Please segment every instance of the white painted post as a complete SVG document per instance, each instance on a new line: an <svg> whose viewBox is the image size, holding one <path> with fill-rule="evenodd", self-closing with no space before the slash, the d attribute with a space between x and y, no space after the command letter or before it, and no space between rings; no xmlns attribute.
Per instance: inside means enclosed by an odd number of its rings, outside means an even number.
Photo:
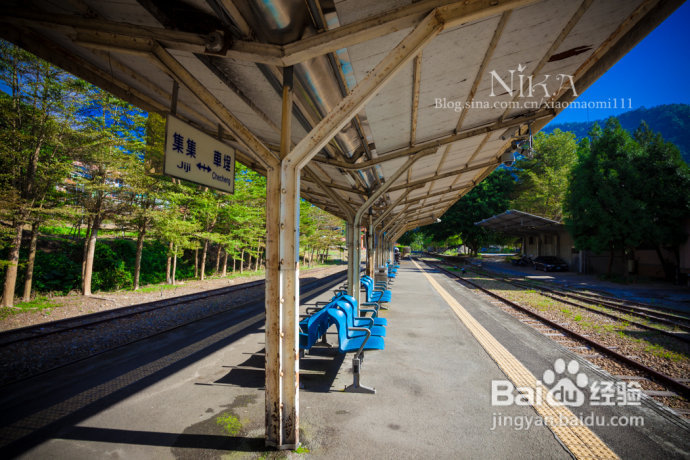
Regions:
<svg viewBox="0 0 690 460"><path fill-rule="evenodd" d="M283 74L284 83L281 132L281 162L267 168L267 200L266 223L267 228L266 255L267 259L266 286L266 445L280 449L296 449L299 444L299 361L298 336L299 294L299 223L300 175L298 169L284 159L290 147L290 126L292 102L292 68L285 68Z"/></svg>

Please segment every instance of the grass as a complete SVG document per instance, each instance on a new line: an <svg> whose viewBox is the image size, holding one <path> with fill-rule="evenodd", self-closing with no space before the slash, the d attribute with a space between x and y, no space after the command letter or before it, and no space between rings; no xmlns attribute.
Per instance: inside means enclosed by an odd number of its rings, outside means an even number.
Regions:
<svg viewBox="0 0 690 460"><path fill-rule="evenodd" d="M160 291L164 290L175 289L178 285L158 284L156 285L151 285L144 287L139 288L137 292L146 293Z"/></svg>
<svg viewBox="0 0 690 460"><path fill-rule="evenodd" d="M688 359L684 355L666 349L662 346L657 344L650 344L645 347L645 351L659 357L671 360L675 362L680 362Z"/></svg>
<svg viewBox="0 0 690 460"><path fill-rule="evenodd" d="M28 302L22 302L18 303L12 308L4 308L0 309L0 319L4 319L13 315L29 311L37 311L49 314L52 309L62 306L61 305L44 296L40 296Z"/></svg>
<svg viewBox="0 0 690 460"><path fill-rule="evenodd" d="M229 413L224 413L216 418L216 423L222 427L225 432L231 436L234 436L238 434L242 428L242 423L233 415Z"/></svg>

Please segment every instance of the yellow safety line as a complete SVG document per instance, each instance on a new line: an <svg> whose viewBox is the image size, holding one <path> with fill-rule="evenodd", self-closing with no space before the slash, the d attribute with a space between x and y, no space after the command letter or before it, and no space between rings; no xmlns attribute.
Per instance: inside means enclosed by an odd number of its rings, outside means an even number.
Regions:
<svg viewBox="0 0 690 460"><path fill-rule="evenodd" d="M615 459L619 458L601 439L578 419L567 407L558 405L550 405L547 401L547 391L543 385L536 385L537 378L525 367L461 306L457 300L453 297L421 267L413 260L414 264L422 271L434 288L449 305L463 323L516 387L527 387L533 390L532 394L536 395L539 390L541 394L541 404L531 405L542 418L545 424L571 453L578 459ZM562 422L567 419L567 423Z"/></svg>

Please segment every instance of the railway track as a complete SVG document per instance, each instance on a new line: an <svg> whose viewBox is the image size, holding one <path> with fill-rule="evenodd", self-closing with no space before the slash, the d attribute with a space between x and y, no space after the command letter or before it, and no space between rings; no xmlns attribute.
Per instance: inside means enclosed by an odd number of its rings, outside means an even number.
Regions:
<svg viewBox="0 0 690 460"><path fill-rule="evenodd" d="M672 319L680 317L690 321L690 313L682 312L666 306L657 304L653 304L616 297L599 292L585 291L563 287L556 287L550 283L547 287L546 283L521 277L521 280L543 287L553 289L586 298L591 301L595 301L604 304L609 304L636 309L640 311L652 313L661 316L667 316ZM460 257L435 254L429 254L433 257L439 258L452 263L464 263L465 259Z"/></svg>
<svg viewBox="0 0 690 460"><path fill-rule="evenodd" d="M690 386L668 375L651 368L640 362L630 357L618 352L599 342L577 332L560 323L551 320L517 303L503 297L449 270L437 263L425 262L460 282L470 286L489 296L494 298L520 312L525 314L550 328L561 332L576 342L587 344L585 348L591 348L647 376L652 381L687 399L690 399Z"/></svg>
<svg viewBox="0 0 690 460"><path fill-rule="evenodd" d="M468 267L469 270L484 276L523 288L539 290L541 294L569 304L602 314L602 315L628 322L643 328L657 331L677 338L682 341L688 342L690 339L686 336L682 336L665 330L607 313L598 308L592 308L586 305L570 302L562 299L569 299L587 304L593 304L652 322L676 328L682 331L690 332L690 317L682 312L670 313L666 311L659 311L659 306L653 307L647 304L623 300L596 294L584 294L574 290L545 285L534 281L502 276L483 270L479 271L473 267Z"/></svg>
<svg viewBox="0 0 690 460"><path fill-rule="evenodd" d="M0 336L0 357L5 357L0 375L0 387L10 385L99 355L221 314L251 306L263 300L263 279L251 282L117 309L4 332ZM335 273L302 285L300 298L304 299L322 292L342 282L346 270L340 270ZM171 319L166 317L166 313L175 308L186 313ZM159 326L151 324L152 314L161 319ZM219 306L205 310L203 306L213 301ZM240 300L224 299L225 295L234 297L245 294ZM89 341L98 340L98 346L94 347ZM315 274L318 270L310 270L307 276ZM253 289L257 291L248 296L247 292ZM54 347L52 351L46 351L46 347ZM31 356L33 349L36 356Z"/></svg>
<svg viewBox="0 0 690 460"><path fill-rule="evenodd" d="M16 343L61 333L71 330L90 327L116 320L133 317L137 315L210 298L223 296L233 293L239 293L264 285L264 279L255 281L179 296L119 308L40 324L0 332L0 347ZM329 268L309 270L309 275L321 272Z"/></svg>
<svg viewBox="0 0 690 460"><path fill-rule="evenodd" d="M683 321L677 320L674 321L649 315L627 311L606 306L607 308L650 321L672 327L679 330L679 332L671 331L636 321L630 318L623 317L604 311L600 308L591 306L592 301L583 298L579 296L566 294L554 289L547 288L517 281L508 278L497 276L483 272L471 270L476 274L497 280L514 286L528 289L537 290L542 295L565 304L584 309L612 319L630 324L638 327L665 335L686 343L690 343L690 335L686 334L690 329L690 325ZM576 301L568 300L572 299Z"/></svg>

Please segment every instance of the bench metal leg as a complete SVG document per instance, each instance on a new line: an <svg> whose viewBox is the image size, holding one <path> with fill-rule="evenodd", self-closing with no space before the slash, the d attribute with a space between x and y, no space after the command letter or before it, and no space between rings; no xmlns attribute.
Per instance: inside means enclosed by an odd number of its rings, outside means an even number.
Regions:
<svg viewBox="0 0 690 460"><path fill-rule="evenodd" d="M320 341L318 343L319 346L327 348L331 348L334 346L327 342L327 339L326 334L323 334Z"/></svg>
<svg viewBox="0 0 690 460"><path fill-rule="evenodd" d="M350 385L345 387L344 391L349 392L356 393L373 394L377 393L375 389L370 387L364 386L360 384L360 374L361 360L356 354L353 360L353 383Z"/></svg>

